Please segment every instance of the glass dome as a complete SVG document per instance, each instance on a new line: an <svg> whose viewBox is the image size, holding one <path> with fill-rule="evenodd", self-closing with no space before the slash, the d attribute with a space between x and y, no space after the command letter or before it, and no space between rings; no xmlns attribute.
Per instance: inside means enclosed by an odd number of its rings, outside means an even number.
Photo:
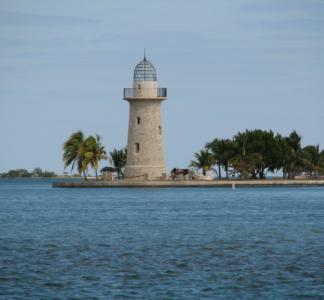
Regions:
<svg viewBox="0 0 324 300"><path fill-rule="evenodd" d="M147 60L145 56L144 55L144 59L137 64L134 71L134 81L157 81L156 72L154 65L149 61Z"/></svg>

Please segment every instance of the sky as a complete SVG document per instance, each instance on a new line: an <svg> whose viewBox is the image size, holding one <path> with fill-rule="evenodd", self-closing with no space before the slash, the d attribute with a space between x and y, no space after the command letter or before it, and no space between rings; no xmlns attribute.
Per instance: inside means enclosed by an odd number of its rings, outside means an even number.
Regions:
<svg viewBox="0 0 324 300"><path fill-rule="evenodd" d="M162 105L165 149L165 158L169 169L176 167L187 167L194 154L215 138L231 138L239 131L258 128L274 131L286 135L295 130L302 135L302 145L317 144L324 149L324 1L320 0L149 0L125 0L121 1L95 0L55 0L0 0L0 172L18 168L32 169L36 167L63 173L62 146L71 133L80 129L86 134L100 134L108 151L126 146L128 123L128 103L122 99L123 87L131 87L134 67L142 59L144 47L148 58L156 67L159 86L168 88L168 99Z"/></svg>

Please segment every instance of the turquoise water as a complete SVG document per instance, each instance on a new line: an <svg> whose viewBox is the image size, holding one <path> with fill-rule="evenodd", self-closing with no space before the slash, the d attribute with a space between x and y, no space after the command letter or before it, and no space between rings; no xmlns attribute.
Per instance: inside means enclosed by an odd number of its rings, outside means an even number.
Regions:
<svg viewBox="0 0 324 300"><path fill-rule="evenodd" d="M0 299L7 299L216 299L285 299L324 298L324 188L238 188L234 191L228 188L182 189L51 189L51 180L0 180Z"/></svg>

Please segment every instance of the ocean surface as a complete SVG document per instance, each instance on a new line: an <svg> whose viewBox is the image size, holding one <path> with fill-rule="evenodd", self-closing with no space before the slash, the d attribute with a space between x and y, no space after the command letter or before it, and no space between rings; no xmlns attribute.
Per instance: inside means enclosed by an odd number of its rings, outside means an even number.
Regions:
<svg viewBox="0 0 324 300"><path fill-rule="evenodd" d="M238 188L234 191L228 188L162 189L52 189L50 180L0 180L0 299L324 299L324 187L290 188Z"/></svg>

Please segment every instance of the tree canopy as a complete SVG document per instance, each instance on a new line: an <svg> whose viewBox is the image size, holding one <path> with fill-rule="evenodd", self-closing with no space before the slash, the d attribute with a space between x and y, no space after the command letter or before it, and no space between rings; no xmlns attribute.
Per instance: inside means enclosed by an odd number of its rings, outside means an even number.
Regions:
<svg viewBox="0 0 324 300"><path fill-rule="evenodd" d="M221 178L221 168L225 168L227 179L230 174L237 175L241 178L264 178L268 172L282 171L284 178L294 179L296 175L304 173L310 176L317 176L324 173L324 150L320 150L319 145L309 145L303 148L301 144L301 137L295 130L286 137L273 132L259 129L255 129L237 133L232 139L215 139L207 143L205 147L200 154L210 150L213 157L213 163L218 166L218 170L219 178ZM197 152L194 156L197 157Z"/></svg>
<svg viewBox="0 0 324 300"><path fill-rule="evenodd" d="M73 132L63 145L64 154L63 152L63 160L65 164L65 168L71 165L71 171L76 167L79 174L83 174L84 178L87 179L87 175L89 166L90 166L94 169L97 179L98 175L97 173L99 166L100 161L107 159L107 155L104 147L101 143L101 137L98 135L85 137L82 131Z"/></svg>
<svg viewBox="0 0 324 300"><path fill-rule="evenodd" d="M126 165L127 159L127 148L119 149L115 149L113 151L109 152L109 161L111 165L112 166L107 166L105 167L100 170L102 172L106 172L117 173L117 179L124 178L124 170Z"/></svg>
<svg viewBox="0 0 324 300"><path fill-rule="evenodd" d="M115 149L109 153L110 155L109 161L113 166L117 173L117 178L119 179L122 177L124 177L124 169L126 165L127 157L127 149L125 148L121 149Z"/></svg>
<svg viewBox="0 0 324 300"><path fill-rule="evenodd" d="M195 160L192 160L190 164L190 166L195 167L199 169L202 169L203 175L205 176L207 171L211 170L213 165L215 164L215 162L213 154L207 150L201 150L201 151L194 154L195 158Z"/></svg>

